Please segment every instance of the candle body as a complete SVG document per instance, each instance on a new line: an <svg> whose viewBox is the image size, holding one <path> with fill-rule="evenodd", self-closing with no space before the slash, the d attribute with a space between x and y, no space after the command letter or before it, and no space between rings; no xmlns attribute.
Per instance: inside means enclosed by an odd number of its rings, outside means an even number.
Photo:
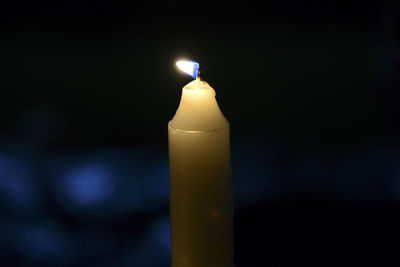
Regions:
<svg viewBox="0 0 400 267"><path fill-rule="evenodd" d="M215 91L207 84L197 80L184 87L180 106L174 118L169 124L170 193L171 227L172 267L233 267L232 261L233 247L232 206L232 192L230 166L230 155L229 124L222 114L215 99Z"/></svg>

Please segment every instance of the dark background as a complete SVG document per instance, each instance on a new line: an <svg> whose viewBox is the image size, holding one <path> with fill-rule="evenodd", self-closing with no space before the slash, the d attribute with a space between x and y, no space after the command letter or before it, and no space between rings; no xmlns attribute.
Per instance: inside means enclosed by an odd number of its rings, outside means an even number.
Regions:
<svg viewBox="0 0 400 267"><path fill-rule="evenodd" d="M199 61L204 78L216 91L220 106L231 125L232 168L235 193L235 258L237 267L274 266L399 266L400 189L399 56L399 3L395 0L373 1L228 1L224 3L199 1L182 3L165 2L70 1L5 1L0 7L0 266L169 266L167 123L173 116L179 102L181 88L191 80L176 70L175 61L182 57Z"/></svg>

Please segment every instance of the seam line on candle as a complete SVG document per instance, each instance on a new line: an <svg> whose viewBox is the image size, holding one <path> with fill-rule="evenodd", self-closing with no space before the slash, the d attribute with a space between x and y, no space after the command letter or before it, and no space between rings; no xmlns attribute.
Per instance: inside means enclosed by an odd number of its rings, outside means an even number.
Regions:
<svg viewBox="0 0 400 267"><path fill-rule="evenodd" d="M169 128L176 131L188 133L194 133L192 134L199 133L207 133L220 132L226 128L227 128L227 125L226 125L223 127L219 129L203 130L186 130L175 128L174 127L170 125L170 122L169 124Z"/></svg>

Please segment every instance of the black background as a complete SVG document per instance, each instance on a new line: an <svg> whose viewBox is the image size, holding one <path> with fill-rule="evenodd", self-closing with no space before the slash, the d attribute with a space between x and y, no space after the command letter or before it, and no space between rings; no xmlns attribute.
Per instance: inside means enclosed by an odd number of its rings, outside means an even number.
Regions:
<svg viewBox="0 0 400 267"><path fill-rule="evenodd" d="M374 1L284 1L170 2L73 1L9 1L0 4L0 101L0 266L169 266L167 124L177 108L182 87L191 80L175 69L175 61L183 57L199 61L204 78L216 91L219 105L231 124L232 167L235 192L235 258L237 266L398 266L398 234L400 205L399 122L399 4L396 0Z"/></svg>

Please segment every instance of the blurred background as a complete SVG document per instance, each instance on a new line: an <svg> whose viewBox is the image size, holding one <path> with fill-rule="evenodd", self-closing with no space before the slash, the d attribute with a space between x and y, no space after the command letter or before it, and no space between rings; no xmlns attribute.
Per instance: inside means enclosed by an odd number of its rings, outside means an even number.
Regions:
<svg viewBox="0 0 400 267"><path fill-rule="evenodd" d="M400 114L399 4L397 0L351 1L230 1L223 4L204 1L182 3L119 1L16 1L2 2L0 10L0 101L0 266L133 266L142 267L169 266L170 248L169 239L167 125L178 107L182 87L192 80L176 70L175 61L181 57L199 61L203 77L216 91L219 105L231 124L232 169L235 194L235 259L237 267L274 266L399 266L398 252L400 216Z"/></svg>

